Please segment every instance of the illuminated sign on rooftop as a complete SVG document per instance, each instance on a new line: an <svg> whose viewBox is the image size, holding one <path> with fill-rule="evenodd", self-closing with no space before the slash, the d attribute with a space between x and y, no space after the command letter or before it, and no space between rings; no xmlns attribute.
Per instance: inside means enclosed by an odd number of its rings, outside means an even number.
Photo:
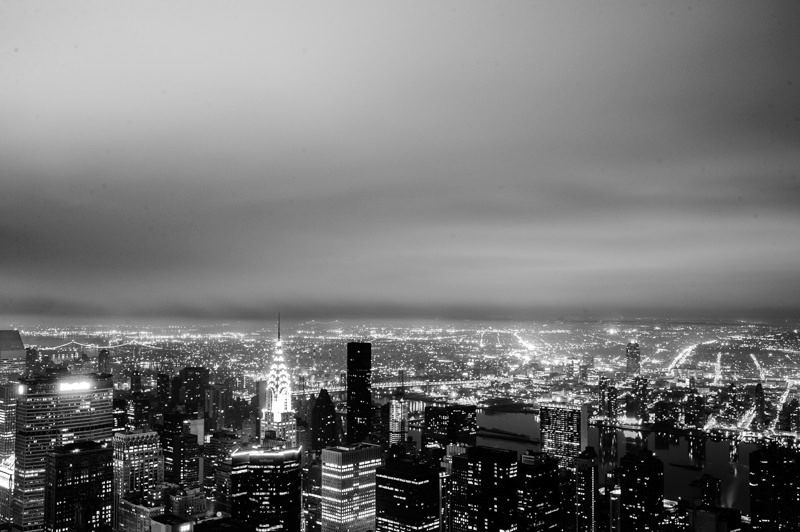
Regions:
<svg viewBox="0 0 800 532"><path fill-rule="evenodd" d="M59 383L59 392L89 390L91 386L91 381L77 381L75 382L63 382Z"/></svg>

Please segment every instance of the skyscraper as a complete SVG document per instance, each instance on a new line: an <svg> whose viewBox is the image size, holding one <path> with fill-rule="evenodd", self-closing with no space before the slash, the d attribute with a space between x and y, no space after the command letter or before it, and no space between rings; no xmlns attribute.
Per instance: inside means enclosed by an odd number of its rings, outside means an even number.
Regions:
<svg viewBox="0 0 800 532"><path fill-rule="evenodd" d="M241 446L241 438L234 432L216 431L209 439L203 450L204 454L204 473L206 490L212 494L211 502L214 512L230 513L231 476L232 468L232 453Z"/></svg>
<svg viewBox="0 0 800 532"><path fill-rule="evenodd" d="M295 447L297 443L297 434L296 422L291 400L292 395L291 382L287 366L284 358L283 343L280 337L280 324L278 324L278 333L273 360L266 379L265 404L262 413L262 431L261 435L262 441L267 431L274 431L277 438L284 440L287 448Z"/></svg>
<svg viewBox="0 0 800 532"><path fill-rule="evenodd" d="M362 443L351 446L329 448L322 450L322 532L366 532L374 529L376 517L376 470L381 464L380 446Z"/></svg>
<svg viewBox="0 0 800 532"><path fill-rule="evenodd" d="M750 485L751 527L754 532L786 532L796 530L800 519L800 460L795 450L779 447L766 447L750 453Z"/></svg>
<svg viewBox="0 0 800 532"><path fill-rule="evenodd" d="M518 479L517 455L515 451L497 449L486 447L470 447L465 454L453 457L449 499L448 524L450 532L510 532L517 531Z"/></svg>
<svg viewBox="0 0 800 532"><path fill-rule="evenodd" d="M405 442L408 429L408 405L402 396L392 400L390 404L389 427L389 445L402 444Z"/></svg>
<svg viewBox="0 0 800 532"><path fill-rule="evenodd" d="M16 430L16 411L18 384L9 382L10 383L0 384L0 460L12 455L14 452L14 445Z"/></svg>
<svg viewBox="0 0 800 532"><path fill-rule="evenodd" d="M112 440L113 450L113 464L114 478L112 522L115 529L119 526L120 516L121 500L133 494L143 494L158 487L164 480L164 459L159 434L154 431L137 430L132 432L123 432L115 433Z"/></svg>
<svg viewBox="0 0 800 532"><path fill-rule="evenodd" d="M336 446L340 443L339 441L335 407L327 390L322 388L315 402L311 412L311 433L312 449L320 452L323 448Z"/></svg>
<svg viewBox="0 0 800 532"><path fill-rule="evenodd" d="M44 515L44 529L49 532L56 532L68 530L79 530L87 532L103 530L111 520L112 508L112 451L108 442L100 443L89 441L84 441L53 449L47 452Z"/></svg>
<svg viewBox="0 0 800 532"><path fill-rule="evenodd" d="M185 394L184 401L186 412L196 417L204 410L205 391L209 384L209 372L207 368L201 367L186 367L181 372L182 383L185 390Z"/></svg>
<svg viewBox="0 0 800 532"><path fill-rule="evenodd" d="M557 459L546 454L530 452L522 456L519 466L518 499L518 515L520 532L555 532L560 530L560 508L559 463Z"/></svg>
<svg viewBox="0 0 800 532"><path fill-rule="evenodd" d="M200 481L199 473L200 469L200 450L196 435L190 432L190 420L185 417L192 414L172 413L164 416L164 423L160 431L160 438L164 456L164 474L167 481L191 487L199 485Z"/></svg>
<svg viewBox="0 0 800 532"><path fill-rule="evenodd" d="M234 452L232 456L231 491L231 513L233 517L264 531L278 530L292 532L300 532L301 525L301 449L285 449L277 451L256 449Z"/></svg>
<svg viewBox="0 0 800 532"><path fill-rule="evenodd" d="M42 530L44 525L44 499L46 455L53 448L88 440L100 442L110 440L112 435L112 409L113 383L110 375L90 374L54 377L21 378L17 406L17 432L15 444L16 463L13 502L13 523L15 529L29 532Z"/></svg>
<svg viewBox="0 0 800 532"><path fill-rule="evenodd" d="M598 531L596 515L597 494L599 487L599 466L598 457L593 447L589 446L579 454L576 460L576 532L594 532Z"/></svg>
<svg viewBox="0 0 800 532"><path fill-rule="evenodd" d="M626 374L630 377L639 375L641 371L641 355L639 343L629 342L626 347Z"/></svg>
<svg viewBox="0 0 800 532"><path fill-rule="evenodd" d="M561 403L543 403L540 408L540 432L543 451L557 458L561 467L574 468L575 459L588 442L588 404L576 405Z"/></svg>
<svg viewBox="0 0 800 532"><path fill-rule="evenodd" d="M347 441L349 445L365 441L372 431L371 369L372 361L370 343L362 343L352 342L347 344Z"/></svg>
<svg viewBox="0 0 800 532"><path fill-rule="evenodd" d="M26 366L26 351L19 332L15 330L0 330L0 383L14 381L18 377L25 374Z"/></svg>
<svg viewBox="0 0 800 532"><path fill-rule="evenodd" d="M621 510L620 514L621 532L649 532L660 530L660 520L663 509L664 477L664 463L650 451L646 450L626 454L620 461L620 502Z"/></svg>
<svg viewBox="0 0 800 532"><path fill-rule="evenodd" d="M376 504L376 532L411 532L438 531L440 527L439 488L439 470L430 465L411 458L388 458L385 466L377 469L376 476L377 483Z"/></svg>

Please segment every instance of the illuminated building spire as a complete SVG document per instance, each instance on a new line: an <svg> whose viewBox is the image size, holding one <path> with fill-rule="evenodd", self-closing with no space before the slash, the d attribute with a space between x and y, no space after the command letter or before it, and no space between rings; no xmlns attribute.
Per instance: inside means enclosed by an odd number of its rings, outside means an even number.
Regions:
<svg viewBox="0 0 800 532"><path fill-rule="evenodd" d="M296 431L294 415L291 402L292 393L289 372L284 358L283 343L280 337L280 316L279 314L277 338L272 363L266 379L266 402L263 414L263 426L262 439L267 430L274 430L277 437L284 439L288 447L293 447L296 443Z"/></svg>

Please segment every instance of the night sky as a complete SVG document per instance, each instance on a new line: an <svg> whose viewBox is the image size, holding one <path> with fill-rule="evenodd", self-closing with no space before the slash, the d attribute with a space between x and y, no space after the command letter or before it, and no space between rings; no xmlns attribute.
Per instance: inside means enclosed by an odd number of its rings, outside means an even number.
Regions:
<svg viewBox="0 0 800 532"><path fill-rule="evenodd" d="M800 3L791 1L430 1L44 2L16 0L0 2L0 316L23 317L273 320L278 310L291 317L487 317L628 316L787 317L800 315Z"/></svg>

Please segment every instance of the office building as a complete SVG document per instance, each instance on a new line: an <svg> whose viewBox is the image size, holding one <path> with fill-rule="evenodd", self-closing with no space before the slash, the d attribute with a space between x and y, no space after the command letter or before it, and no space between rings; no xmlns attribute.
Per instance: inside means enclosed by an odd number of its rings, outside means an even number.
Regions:
<svg viewBox="0 0 800 532"><path fill-rule="evenodd" d="M4 522L11 522L13 518L12 509L12 500L14 484L15 455L13 453L8 457L0 460L0 520Z"/></svg>
<svg viewBox="0 0 800 532"><path fill-rule="evenodd" d="M14 382L20 376L25 374L26 370L27 353L18 330L0 330L0 384L10 382Z"/></svg>
<svg viewBox="0 0 800 532"><path fill-rule="evenodd" d="M598 532L596 513L597 497L599 487L599 465L598 456L593 447L590 446L580 453L576 460L575 490L576 494L576 532Z"/></svg>
<svg viewBox="0 0 800 532"><path fill-rule="evenodd" d="M364 343L352 342L347 344L347 443L351 445L365 441L372 431L371 365L372 367L371 343Z"/></svg>
<svg viewBox="0 0 800 532"><path fill-rule="evenodd" d="M376 474L376 532L427 532L438 531L440 527L439 486L439 473L438 468L411 458L388 458L385 466L378 468Z"/></svg>
<svg viewBox="0 0 800 532"><path fill-rule="evenodd" d="M17 394L19 385L16 383L9 382L0 385L0 460L12 455L14 452L14 445L16 430L16 414Z"/></svg>
<svg viewBox="0 0 800 532"><path fill-rule="evenodd" d="M158 488L164 481L164 459L159 434L154 431L137 430L132 432L123 432L115 433L112 440L114 480L112 522L114 528L118 528L120 523L120 510L122 498L127 498L134 494L142 494Z"/></svg>
<svg viewBox="0 0 800 532"><path fill-rule="evenodd" d="M337 423L335 407L327 390L321 389L312 409L311 414L311 446L313 450L318 452L327 447L333 447L339 445L339 431Z"/></svg>
<svg viewBox="0 0 800 532"><path fill-rule="evenodd" d="M402 396L391 401L389 411L389 445L404 444L408 431L408 404Z"/></svg>
<svg viewBox="0 0 800 532"><path fill-rule="evenodd" d="M89 441L84 441L53 449L47 452L44 497L44 530L48 532L58 532L70 530L79 530L87 532L105 530L111 519L112 509L112 450L108 442L101 443Z"/></svg>
<svg viewBox="0 0 800 532"><path fill-rule="evenodd" d="M303 487L302 491L303 521L305 532L321 532L322 528L322 467L320 455L314 453L311 460L305 461L303 468Z"/></svg>
<svg viewBox="0 0 800 532"><path fill-rule="evenodd" d="M626 373L628 377L633 377L639 375L641 371L641 355L640 348L638 343L631 342L626 345Z"/></svg>
<svg viewBox="0 0 800 532"><path fill-rule="evenodd" d="M234 452L232 456L231 491L231 516L249 525L254 525L258 531L278 530L293 532L299 532L301 528L301 450L296 448L273 451L261 449Z"/></svg>
<svg viewBox="0 0 800 532"><path fill-rule="evenodd" d="M588 404L577 405L562 403L543 403L540 407L540 440L544 452L558 459L561 467L574 469L574 462L578 455L588 442L588 419L589 415Z"/></svg>
<svg viewBox="0 0 800 532"><path fill-rule="evenodd" d="M518 479L518 505L517 512L520 532L553 532L560 531L560 523L561 501L559 479L559 460L546 454L530 452L522 456L519 466Z"/></svg>
<svg viewBox="0 0 800 532"><path fill-rule="evenodd" d="M660 530L660 521L663 510L664 478L664 463L650 451L646 450L640 450L625 455L620 461L620 532L649 532Z"/></svg>
<svg viewBox="0 0 800 532"><path fill-rule="evenodd" d="M171 413L164 416L164 423L160 433L160 438L164 456L164 475L166 481L190 487L200 485L200 448L197 436L191 432L191 420L185 417L192 414Z"/></svg>
<svg viewBox="0 0 800 532"><path fill-rule="evenodd" d="M424 424L422 438L422 447L427 448L447 449L449 445L475 446L476 442L477 428L477 410L475 405L468 405L454 404L442 407L436 406L426 406L424 412Z"/></svg>
<svg viewBox="0 0 800 532"><path fill-rule="evenodd" d="M785 532L797 530L800 519L800 459L796 451L786 448L769 446L750 453L750 507L751 527L754 532Z"/></svg>
<svg viewBox="0 0 800 532"><path fill-rule="evenodd" d="M112 410L113 384L110 375L90 374L27 378L21 379L18 391L17 408L17 431L15 443L15 481L13 499L13 523L15 529L30 532L44 530L44 495L47 452L54 448L88 440L102 442L111 440L113 423Z"/></svg>
<svg viewBox="0 0 800 532"><path fill-rule="evenodd" d="M448 528L451 532L513 532L518 530L517 519L518 493L518 475L517 452L486 447L470 447L465 454L453 457L450 481L449 507L447 512Z"/></svg>
<svg viewBox="0 0 800 532"><path fill-rule="evenodd" d="M330 448L322 450L322 532L365 532L375 530L376 508L376 472L381 463L380 446L362 443L354 445Z"/></svg>
<svg viewBox="0 0 800 532"><path fill-rule="evenodd" d="M184 388L184 398L185 412L193 417L199 417L203 412L205 397L205 392L209 384L209 372L207 368L201 367L186 367L181 372L182 387Z"/></svg>
<svg viewBox="0 0 800 532"><path fill-rule="evenodd" d="M204 448L204 471L206 491L212 494L210 503L214 512L230 513L231 474L232 468L231 458L234 451L241 446L242 440L236 433L225 431L217 431L212 434Z"/></svg>

